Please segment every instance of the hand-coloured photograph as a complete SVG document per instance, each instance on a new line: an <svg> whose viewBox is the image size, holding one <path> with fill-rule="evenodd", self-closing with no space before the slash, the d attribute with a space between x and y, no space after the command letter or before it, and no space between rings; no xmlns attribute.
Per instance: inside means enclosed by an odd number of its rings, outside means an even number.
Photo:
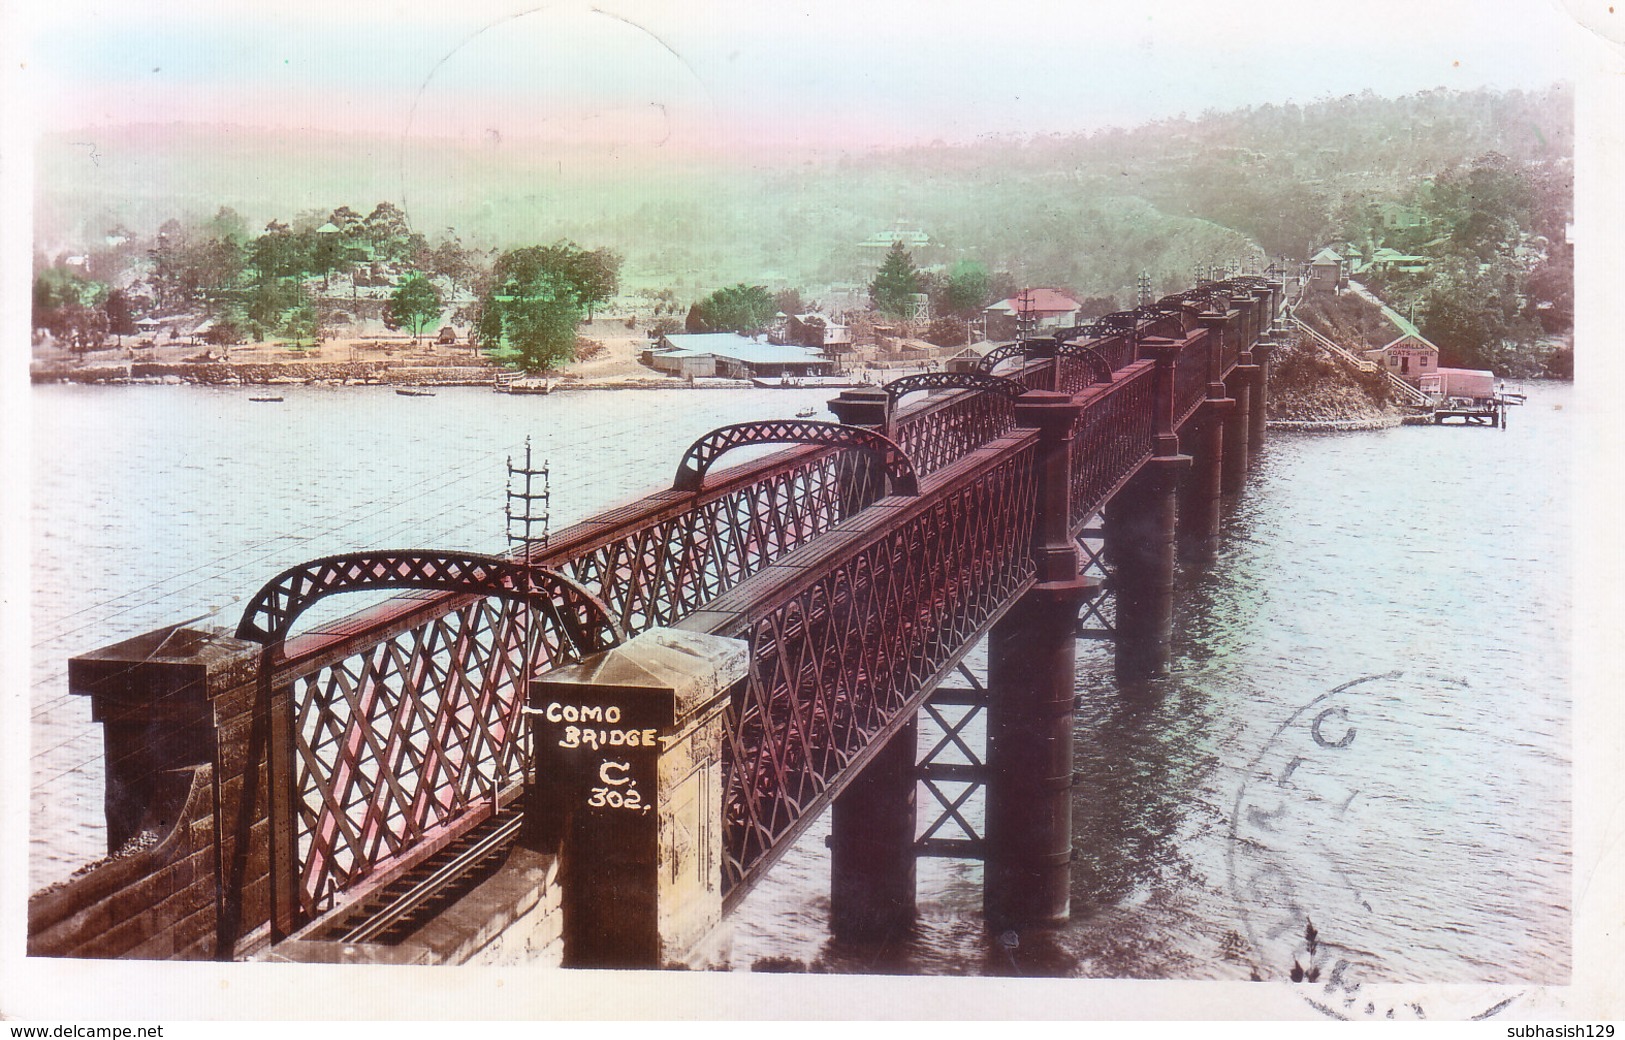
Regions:
<svg viewBox="0 0 1625 1040"><path fill-rule="evenodd" d="M6 14L6 723L5 1018L635 1017L1508 1020L1618 1016L1600 936L1620 909L1608 862L1609 676L1575 648L1618 625L1576 606L1600 527L1592 412L1608 409L1590 304L1607 305L1608 188L1622 33L1606 4L1539 2L846 3L97 3L74 0ZM630 977L653 996L602 1003Z"/></svg>

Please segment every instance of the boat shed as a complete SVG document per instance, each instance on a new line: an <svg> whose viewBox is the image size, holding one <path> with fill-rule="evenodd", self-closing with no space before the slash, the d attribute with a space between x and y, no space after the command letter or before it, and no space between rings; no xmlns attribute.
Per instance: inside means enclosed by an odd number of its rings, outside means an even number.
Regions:
<svg viewBox="0 0 1625 1040"><path fill-rule="evenodd" d="M1439 348L1417 333L1408 333L1397 338L1378 350L1366 351L1363 355L1366 359L1376 362L1400 378L1414 385L1421 379L1439 370Z"/></svg>
<svg viewBox="0 0 1625 1040"><path fill-rule="evenodd" d="M763 378L816 376L829 374L835 364L832 360L804 347L765 343L732 333L706 333L702 334L668 334L661 336L657 346L643 353L642 362L658 371L681 377Z"/></svg>

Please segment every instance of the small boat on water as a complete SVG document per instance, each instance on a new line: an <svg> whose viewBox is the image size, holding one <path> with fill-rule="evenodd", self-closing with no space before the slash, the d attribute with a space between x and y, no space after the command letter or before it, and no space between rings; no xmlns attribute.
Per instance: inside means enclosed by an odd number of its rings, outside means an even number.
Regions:
<svg viewBox="0 0 1625 1040"><path fill-rule="evenodd" d="M519 378L499 379L494 388L498 393L544 395L551 393L551 381L546 378L521 377Z"/></svg>
<svg viewBox="0 0 1625 1040"><path fill-rule="evenodd" d="M284 398L279 395L263 395L259 396L251 396L248 401L259 403L276 403L283 402Z"/></svg>
<svg viewBox="0 0 1625 1040"><path fill-rule="evenodd" d="M811 418L817 415L817 410L811 406L800 410L796 414L796 418Z"/></svg>
<svg viewBox="0 0 1625 1040"><path fill-rule="evenodd" d="M404 388L397 388L396 393L401 396L416 397L431 397L436 395L431 391L418 389Z"/></svg>

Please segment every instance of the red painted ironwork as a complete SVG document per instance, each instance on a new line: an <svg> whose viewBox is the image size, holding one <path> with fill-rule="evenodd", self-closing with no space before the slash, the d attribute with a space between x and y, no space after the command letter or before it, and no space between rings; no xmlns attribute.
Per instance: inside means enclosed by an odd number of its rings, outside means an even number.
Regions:
<svg viewBox="0 0 1625 1040"><path fill-rule="evenodd" d="M1009 380L980 375L975 389L916 379L919 389L946 389L893 415L890 440L872 431L826 423L744 424L701 439L684 458L683 490L660 492L567 529L520 561L438 554L400 582L422 589L290 641L270 683L293 687L300 908L307 916L420 856L443 837L478 823L520 782L527 764L518 715L526 678L593 645L563 622L572 617L589 632L638 631L739 601L735 633L752 641L753 670L727 739L727 884L740 891L801 831L873 745L901 722L1032 577L1033 435L1014 431L1009 382L1045 389L1078 366L1090 381L1074 391L1084 409L1073 427L1072 524L1078 530L1153 452L1154 364L1136 359L1138 336L1181 315L1164 309L1160 319L1129 311L1085 328L1096 336L1085 346L1057 346L1055 359L1033 358L1014 344L984 358L984 374L1004 360L1024 358ZM358 555L310 564L262 590L244 623L263 635L281 634L320 590L387 586L404 572ZM1182 407L1209 379L1206 337L1182 337L1174 363L1174 395ZM800 446L713 474L710 465L733 445L790 441ZM555 618L518 591L525 579L552 590ZM885 494L888 476L894 488L923 493L870 510ZM763 572L797 549L807 552L795 568ZM963 810L963 793L944 790L947 814ZM820 538L840 526L846 538ZM601 603L591 616L571 611Z"/></svg>
<svg viewBox="0 0 1625 1040"><path fill-rule="evenodd" d="M526 765L522 711L526 676L572 659L537 652L530 612L505 600L483 599L461 605L403 633L376 642L365 651L315 669L292 681L294 758L293 799L296 863L283 867L296 871L298 907L305 921L332 906L339 897L362 881L379 881L412 865L442 837L482 821L519 789Z"/></svg>
<svg viewBox="0 0 1625 1040"><path fill-rule="evenodd" d="M412 855L454 824L474 822L495 809L502 793L517 786L523 775L521 694L526 676L607 648L621 639L620 629L597 598L569 578L520 561L470 554L394 551L333 555L289 569L267 583L250 603L238 628L238 637L268 643L269 684L293 686L291 775L274 776L272 798L292 800L280 813L292 823L293 859L278 862L278 869L294 874L300 919L310 919L361 880L407 866ZM278 677L285 639L298 616L325 596L374 589L410 589L463 594L383 635L376 628L358 651L303 662Z"/></svg>
<svg viewBox="0 0 1625 1040"><path fill-rule="evenodd" d="M918 703L1014 596L1030 583L1034 434L1011 434L1009 443L935 475L930 493L883 518L857 517L852 536L778 581L748 583L712 610L720 612L736 600L750 604L715 632L749 638L753 652L750 678L725 742L725 887L737 891L748 885L828 802L845 770L856 766L863 752L916 710Z"/></svg>
<svg viewBox="0 0 1625 1040"><path fill-rule="evenodd" d="M928 372L903 377L886 383L883 388L889 399L894 405L904 397L914 392L958 389L975 390L984 390L1010 397L1018 396L1029 388L1016 380L991 375L985 372Z"/></svg>
<svg viewBox="0 0 1625 1040"><path fill-rule="evenodd" d="M1176 430L1183 425L1208 396L1211 337L1206 329L1198 331L1183 341L1175 361L1175 381L1174 426Z"/></svg>
<svg viewBox="0 0 1625 1040"><path fill-rule="evenodd" d="M578 651L592 652L618 643L622 637L605 608L591 593L566 576L520 561L487 555L416 550L383 550L326 556L288 569L267 582L250 601L236 631L237 638L275 645L284 640L297 617L318 601L331 595L379 589L419 589L469 593L525 601L538 609L551 610L559 640L569 640Z"/></svg>
<svg viewBox="0 0 1625 1040"><path fill-rule="evenodd" d="M994 373L1000 365L1012 360L1026 361L1032 354L1031 348L1025 343L1016 342L998 345L984 355L978 364L980 371L990 374Z"/></svg>
<svg viewBox="0 0 1625 1040"><path fill-rule="evenodd" d="M891 423L892 436L909 453L922 473L932 473L1001 435L1014 426L1013 398L1005 393L962 392L937 398L900 413ZM1028 388L1017 380L1002 381L1015 384L1023 393Z"/></svg>
<svg viewBox="0 0 1625 1040"><path fill-rule="evenodd" d="M737 447L776 443L798 443L859 449L874 454L879 460L896 494L913 495L918 493L916 473L907 453L889 439L873 430L831 422L792 420L768 420L727 425L712 431L692 444L682 457L673 486L676 491L698 491L703 487L705 474L718 457Z"/></svg>
<svg viewBox="0 0 1625 1040"><path fill-rule="evenodd" d="M1109 497L1152 453L1155 446L1154 401L1156 387L1153 362L1141 362L1121 375L1114 383L1098 390L1074 425L1073 469L1071 502L1072 526L1078 529L1089 516L1099 511Z"/></svg>
<svg viewBox="0 0 1625 1040"><path fill-rule="evenodd" d="M1109 361L1093 348L1076 343L1064 342L1056 348L1056 362L1059 374L1057 390L1071 394L1075 394L1093 385L1109 383L1113 381L1113 371Z"/></svg>
<svg viewBox="0 0 1625 1040"><path fill-rule="evenodd" d="M976 822L985 809L986 755L985 738L977 742L970 732L979 721L984 725L989 694L984 683L962 662L956 668L968 685L958 688L938 687L922 705L921 734L931 741L918 763L919 782L929 800L922 807L930 812L916 840L917 855L980 858L985 854L983 835Z"/></svg>
<svg viewBox="0 0 1625 1040"><path fill-rule="evenodd" d="M628 634L658 625L669 625L883 496L884 478L869 452L802 448L723 472L698 493L662 492L554 535L545 554L535 560L570 576L598 595Z"/></svg>
<svg viewBox="0 0 1625 1040"><path fill-rule="evenodd" d="M1112 372L1116 372L1138 360L1134 337L1102 324L1093 324L1083 327L1085 333L1078 338L1088 343L1089 347L1104 358Z"/></svg>

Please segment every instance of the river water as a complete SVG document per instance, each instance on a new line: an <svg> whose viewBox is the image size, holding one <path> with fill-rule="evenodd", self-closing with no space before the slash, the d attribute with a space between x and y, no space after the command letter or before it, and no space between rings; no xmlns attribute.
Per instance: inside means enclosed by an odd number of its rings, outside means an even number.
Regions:
<svg viewBox="0 0 1625 1040"><path fill-rule="evenodd" d="M1000 974L1209 979L1284 978L1295 962L1345 980L1562 984L1570 975L1571 711L1569 642L1571 386L1535 383L1506 430L1417 427L1330 435L1275 433L1227 518L1223 546L1210 564L1182 566L1174 667L1168 679L1125 690L1112 677L1109 644L1080 641L1072 919L1063 927L990 935L980 922L980 868L973 862L922 860L917 927L885 943L851 944L828 937L826 829L816 826L738 909L718 960L735 969L773 965L849 973ZM281 568L325 554L369 547L502 548L503 461L532 437L536 458L550 462L554 527L665 484L689 441L721 423L785 415L831 396L829 391L583 391L533 398L446 387L433 398L402 398L387 388L285 387L283 404L251 404L238 388L41 386L33 389L33 668L31 881L38 888L102 853L100 739L83 700L66 696L65 658L166 623L205 615L234 626L244 599Z"/></svg>

